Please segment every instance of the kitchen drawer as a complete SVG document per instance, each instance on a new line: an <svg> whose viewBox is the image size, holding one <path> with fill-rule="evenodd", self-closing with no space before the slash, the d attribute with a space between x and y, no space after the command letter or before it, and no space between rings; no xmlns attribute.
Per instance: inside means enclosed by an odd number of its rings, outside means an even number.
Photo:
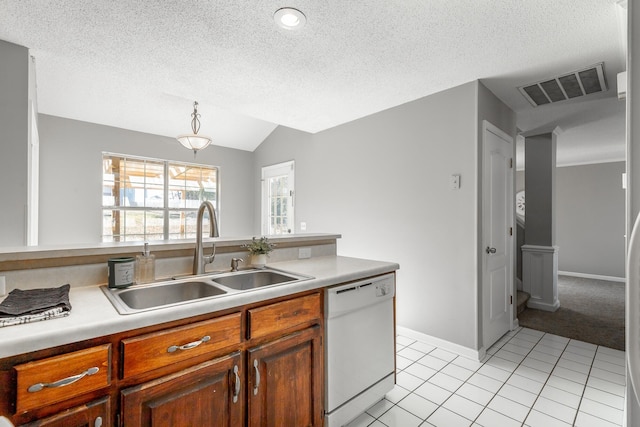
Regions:
<svg viewBox="0 0 640 427"><path fill-rule="evenodd" d="M111 344L103 345L27 363L15 366L17 378L16 409L18 413L60 402L88 392L109 386L111 377Z"/></svg>
<svg viewBox="0 0 640 427"><path fill-rule="evenodd" d="M320 292L314 294L280 302L257 308L248 310L249 328L249 338L257 338L267 336L274 333L279 333L283 330L294 327L300 324L306 323L322 317Z"/></svg>
<svg viewBox="0 0 640 427"><path fill-rule="evenodd" d="M238 345L242 342L241 323L241 312L210 320L198 322L187 326L177 327L122 340L123 368L123 378L130 377L208 353L213 353L224 348Z"/></svg>
<svg viewBox="0 0 640 427"><path fill-rule="evenodd" d="M113 425L111 421L111 404L110 397L107 396L88 403L84 405L68 409L57 414L26 424L21 425L20 427L74 427L78 426L87 427L108 427Z"/></svg>

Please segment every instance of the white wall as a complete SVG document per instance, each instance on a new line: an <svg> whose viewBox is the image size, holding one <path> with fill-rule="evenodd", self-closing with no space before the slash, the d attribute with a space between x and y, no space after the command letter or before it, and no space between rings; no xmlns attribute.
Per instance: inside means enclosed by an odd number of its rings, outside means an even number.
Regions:
<svg viewBox="0 0 640 427"><path fill-rule="evenodd" d="M0 246L21 246L26 244L27 185L28 127L29 110L28 104L29 64L29 53L27 48L0 40L0 183Z"/></svg>
<svg viewBox="0 0 640 427"><path fill-rule="evenodd" d="M40 241L40 245L59 244L90 243L101 242L102 151L213 165L220 167L220 210L219 215L222 237L252 235L253 216L252 179L252 152L212 146L198 153L194 160L193 152L182 147L176 139L46 115L39 115L40 150Z"/></svg>
<svg viewBox="0 0 640 427"><path fill-rule="evenodd" d="M399 262L397 301L399 325L473 349L478 349L477 260L478 142L478 82L472 82L313 135L281 127L276 129L255 152L255 176L259 177L260 167L292 159L296 161L296 227L303 220L309 232L337 232L343 235L337 247L340 255L386 260ZM461 189L456 191L449 190L450 174L461 174ZM256 187L256 227L259 226L260 187Z"/></svg>

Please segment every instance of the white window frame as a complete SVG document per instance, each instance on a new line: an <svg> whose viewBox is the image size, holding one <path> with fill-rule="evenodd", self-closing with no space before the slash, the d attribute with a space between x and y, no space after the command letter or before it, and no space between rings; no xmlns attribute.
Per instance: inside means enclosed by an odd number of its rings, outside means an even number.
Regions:
<svg viewBox="0 0 640 427"><path fill-rule="evenodd" d="M288 176L289 188L290 194L288 198L287 211L288 229L287 234L295 233L295 162L293 160L285 162L263 167L261 177L262 187L261 208L262 216L261 214L262 235L285 234L283 233L274 233L270 226L272 213L271 210L269 181L270 179L284 176Z"/></svg>
<svg viewBox="0 0 640 427"><path fill-rule="evenodd" d="M163 226L162 239L150 238L145 224L143 233L132 234L126 233L117 235L106 235L101 232L103 242L144 241L150 240L157 241L165 241L195 237L195 226L192 231L186 231L186 235L171 234L169 224L171 214L179 213L196 214L200 203L204 200L210 200L214 205L219 225L220 221L220 201L220 168L216 166L178 161L137 156L108 152L102 152L103 163L106 157L116 157L126 161L149 162L163 165L163 182L162 186L163 206L153 206L134 207L126 205L115 205L105 204L104 197L101 209L104 221L104 211L115 210L123 212L161 212L163 217ZM170 176L170 169L175 167L180 168L184 167L188 168L192 167L206 170L215 171L215 200L208 199L201 194L198 202L198 206L184 207L171 206L169 202L169 192L171 187ZM103 192L105 188L104 170L101 187ZM205 228L210 223L206 221Z"/></svg>

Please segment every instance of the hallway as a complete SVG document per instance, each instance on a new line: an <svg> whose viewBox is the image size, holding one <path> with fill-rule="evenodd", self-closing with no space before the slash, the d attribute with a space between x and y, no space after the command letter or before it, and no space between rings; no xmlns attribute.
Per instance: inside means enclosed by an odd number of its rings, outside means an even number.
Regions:
<svg viewBox="0 0 640 427"><path fill-rule="evenodd" d="M559 275L558 280L558 297L560 301L560 308L555 312L549 312L527 308L517 316L521 326L619 350L625 350L625 283Z"/></svg>

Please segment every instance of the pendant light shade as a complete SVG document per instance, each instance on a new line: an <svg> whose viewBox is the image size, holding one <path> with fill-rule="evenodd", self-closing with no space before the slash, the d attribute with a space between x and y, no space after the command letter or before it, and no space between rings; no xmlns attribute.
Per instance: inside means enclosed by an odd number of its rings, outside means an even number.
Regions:
<svg viewBox="0 0 640 427"><path fill-rule="evenodd" d="M186 134L177 136L177 140L186 148L194 151L194 155L196 155L198 151L208 147L212 141L210 137L197 134L200 128L200 121L199 119L200 115L197 110L198 102L195 100L193 113L191 115L192 117L191 126L193 134Z"/></svg>

